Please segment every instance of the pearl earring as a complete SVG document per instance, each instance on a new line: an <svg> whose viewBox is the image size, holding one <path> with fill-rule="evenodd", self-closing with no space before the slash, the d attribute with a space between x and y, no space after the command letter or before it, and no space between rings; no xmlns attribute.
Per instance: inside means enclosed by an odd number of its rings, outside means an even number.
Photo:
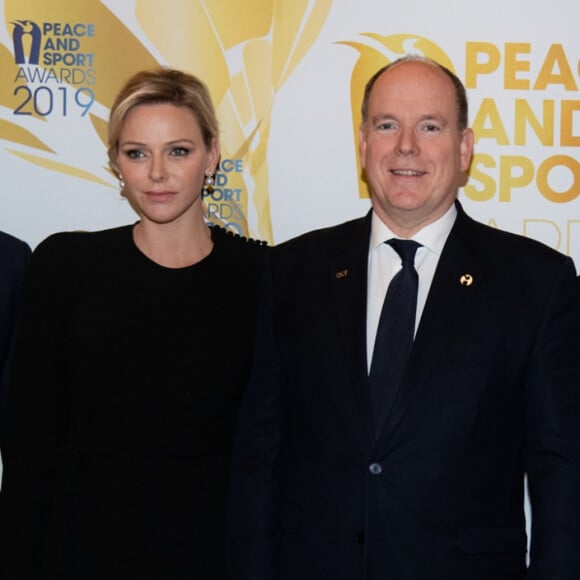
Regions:
<svg viewBox="0 0 580 580"><path fill-rule="evenodd" d="M205 179L203 189L203 194L206 195L211 195L215 181L213 175L209 174L207 174Z"/></svg>

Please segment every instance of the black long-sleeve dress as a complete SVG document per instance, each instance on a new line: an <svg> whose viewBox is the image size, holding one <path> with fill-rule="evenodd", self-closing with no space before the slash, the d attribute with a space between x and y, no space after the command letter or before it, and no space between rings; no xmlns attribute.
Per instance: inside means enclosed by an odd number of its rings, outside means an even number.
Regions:
<svg viewBox="0 0 580 580"><path fill-rule="evenodd" d="M258 287L265 247L212 227L213 250L204 260L188 268L168 269L149 260L134 246L131 226L94 233L62 233L50 237L33 253L16 350L0 506L0 577L4 579L187 579L222 580L225 576L226 493L233 426L250 365Z"/></svg>

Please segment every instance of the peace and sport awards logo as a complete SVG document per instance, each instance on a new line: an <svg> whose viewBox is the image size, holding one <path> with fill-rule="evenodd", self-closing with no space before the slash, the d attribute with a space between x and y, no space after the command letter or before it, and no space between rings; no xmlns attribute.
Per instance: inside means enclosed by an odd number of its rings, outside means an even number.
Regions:
<svg viewBox="0 0 580 580"><path fill-rule="evenodd" d="M17 70L14 80L14 94L16 101L13 115L35 115L40 117L77 115L84 116L89 112L95 100L93 88L95 81L95 56L91 49L91 42L95 37L95 25L90 23L45 22L40 23L30 20L22 19L11 22L13 28L12 35L14 54L14 60Z"/></svg>

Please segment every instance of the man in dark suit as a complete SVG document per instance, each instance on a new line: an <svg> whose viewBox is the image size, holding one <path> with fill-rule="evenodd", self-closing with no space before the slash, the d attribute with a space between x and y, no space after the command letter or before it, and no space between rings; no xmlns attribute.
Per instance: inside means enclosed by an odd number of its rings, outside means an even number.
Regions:
<svg viewBox="0 0 580 580"><path fill-rule="evenodd" d="M30 255L30 248L26 243L8 234L0 232L0 435L3 430L7 392L7 384L10 364L13 333L19 306L20 296L26 270Z"/></svg>
<svg viewBox="0 0 580 580"><path fill-rule="evenodd" d="M431 61L409 56L379 71L366 85L359 150L372 195L372 210L365 218L311 233L272 249L267 269L254 372L241 410L233 471L231 502L230 563L233 580L578 580L580 573L580 313L573 260L537 242L484 226L470 219L456 200L460 175L469 168L474 137L467 125L467 105L463 86L456 76ZM401 288L401 280L407 280L390 317L399 321L384 336L381 307L395 300L387 286ZM527 569L524 481L527 474L532 509L531 562ZM409 322L412 328L408 350L402 337L393 354L386 356L390 338ZM379 367L386 378L400 359L404 363L399 378L375 380ZM398 315L410 309L401 300L412 295L412 321ZM398 255L402 247L413 246L414 257Z"/></svg>

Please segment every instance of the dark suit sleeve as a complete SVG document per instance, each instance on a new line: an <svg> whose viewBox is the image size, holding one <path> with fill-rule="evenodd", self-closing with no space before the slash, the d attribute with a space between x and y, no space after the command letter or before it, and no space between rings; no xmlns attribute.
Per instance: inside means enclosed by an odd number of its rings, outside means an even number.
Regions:
<svg viewBox="0 0 580 580"><path fill-rule="evenodd" d="M279 459L284 419L283 404L283 374L276 346L272 323L273 308L270 267L267 259L262 287L260 308L258 316L254 368L241 408L234 450L230 497L230 520L228 544L228 554L231 580L274 580L279 577L277 552L279 543L278 502Z"/></svg>
<svg viewBox="0 0 580 580"><path fill-rule="evenodd" d="M3 432L5 423L6 401L8 393L8 383L13 352L13 344L14 332L19 311L22 289L31 251L27 244L15 238L8 237L7 239L2 238L0 245L0 437ZM0 438L0 449L2 441Z"/></svg>
<svg viewBox="0 0 580 580"><path fill-rule="evenodd" d="M63 289L69 285L61 277L62 272L48 247L42 245L33 253L24 291L20 323L15 342L15 349L8 405L6 436L3 452L4 468L0 506L0 543L2 550L0 561L0 578L23 580L40 577L39 569L42 553L46 546L54 499L53 490L62 486L57 480L66 422L65 393L66 377L60 360L63 352L64 332L61 317L61 307L64 300Z"/></svg>
<svg viewBox="0 0 580 580"><path fill-rule="evenodd" d="M532 515L531 563L528 573L529 580L572 580L580 578L580 333L580 307L572 261L567 259L553 283L544 310L534 347L525 376L527 433L527 468Z"/></svg>

